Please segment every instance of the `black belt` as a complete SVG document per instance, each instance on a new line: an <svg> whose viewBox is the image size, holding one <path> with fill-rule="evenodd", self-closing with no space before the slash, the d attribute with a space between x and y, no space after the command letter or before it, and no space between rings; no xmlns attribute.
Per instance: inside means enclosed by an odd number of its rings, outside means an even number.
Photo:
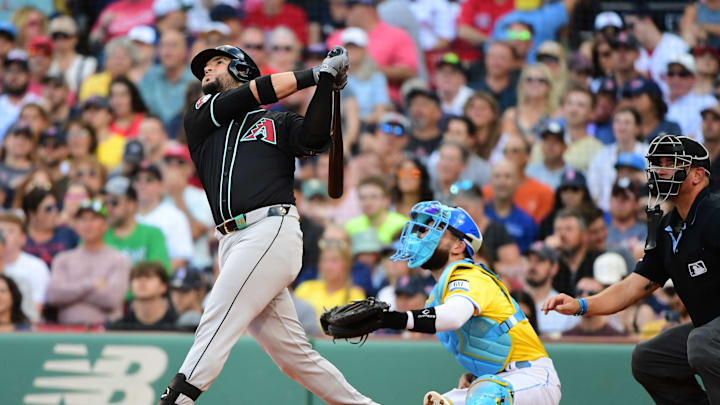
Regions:
<svg viewBox="0 0 720 405"><path fill-rule="evenodd" d="M253 222L248 222L247 214L241 214L220 224L215 227L221 234L225 235L236 231L243 230ZM256 221L265 217L278 216L284 216L288 214L290 206L273 206L268 209L265 215L255 219Z"/></svg>

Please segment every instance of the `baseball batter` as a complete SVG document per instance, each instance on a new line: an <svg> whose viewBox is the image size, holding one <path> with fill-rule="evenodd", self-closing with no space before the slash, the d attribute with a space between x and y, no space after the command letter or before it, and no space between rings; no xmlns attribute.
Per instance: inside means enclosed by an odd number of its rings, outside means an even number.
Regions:
<svg viewBox="0 0 720 405"><path fill-rule="evenodd" d="M308 70L261 76L258 67L244 51L232 46L224 45L200 52L191 62L191 71L201 81L204 94L186 113L184 122L190 152L218 225L220 274L212 290L195 337L195 341L179 371L160 398L159 405L192 404L203 391L207 390L219 374L233 346L244 331L248 330L282 371L330 404L376 404L352 387L334 366L312 349L299 322L287 287L296 277L301 267L302 235L293 196L294 158L325 151L330 144L331 91L344 87L349 63L345 48L335 47L320 66ZM266 111L259 106L273 103L297 91L317 85L305 118L294 113Z"/></svg>

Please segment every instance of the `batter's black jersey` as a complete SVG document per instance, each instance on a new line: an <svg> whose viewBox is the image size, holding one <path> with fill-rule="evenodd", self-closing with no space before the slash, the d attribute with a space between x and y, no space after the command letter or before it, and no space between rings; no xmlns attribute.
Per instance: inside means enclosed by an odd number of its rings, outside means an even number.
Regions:
<svg viewBox="0 0 720 405"><path fill-rule="evenodd" d="M663 286L668 279L672 279L675 289L688 311L694 325L701 326L720 315L720 196L710 193L706 187L695 199L686 219L682 220L676 208L662 218L657 233L657 245L655 249L645 252L643 259L636 265L635 272Z"/></svg>
<svg viewBox="0 0 720 405"><path fill-rule="evenodd" d="M265 206L277 204L294 204L293 183L296 157L306 156L326 150L330 140L329 132L321 147L315 148L305 146L309 143L303 129L303 117L295 113L267 111L261 108L246 84L228 91L202 97L185 113L184 122L190 153L209 201L217 225L238 215Z"/></svg>

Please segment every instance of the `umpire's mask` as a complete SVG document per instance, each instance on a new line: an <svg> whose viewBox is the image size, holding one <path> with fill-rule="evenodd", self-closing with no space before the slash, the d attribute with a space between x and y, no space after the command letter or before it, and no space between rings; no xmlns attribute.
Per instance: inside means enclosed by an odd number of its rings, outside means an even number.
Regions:
<svg viewBox="0 0 720 405"><path fill-rule="evenodd" d="M691 166L704 168L708 178L710 174L710 162L708 150L700 143L686 136L668 135L660 135L651 142L646 157L648 164L646 171L650 196L647 207L654 207L664 202L670 197L678 194L681 185L687 177L688 172Z"/></svg>

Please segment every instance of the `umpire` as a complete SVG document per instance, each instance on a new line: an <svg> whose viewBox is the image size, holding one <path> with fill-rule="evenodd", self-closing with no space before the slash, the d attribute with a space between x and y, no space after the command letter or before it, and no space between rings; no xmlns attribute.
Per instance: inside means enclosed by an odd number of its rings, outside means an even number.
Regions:
<svg viewBox="0 0 720 405"><path fill-rule="evenodd" d="M543 306L545 313L552 310L569 315L606 315L615 313L646 297L671 279L678 294L688 311L692 322L671 328L651 339L637 344L632 357L632 369L635 379L642 384L657 404L720 404L720 293L720 197L709 192L710 161L708 151L699 143L688 137L663 134L649 145L647 174L651 197L648 210L649 218L648 241L643 258L628 277L597 295L586 298L575 299L563 294L550 298ZM676 206L662 218L659 209L657 220L652 220L652 210L668 199ZM696 373L701 377L705 390L696 382Z"/></svg>

